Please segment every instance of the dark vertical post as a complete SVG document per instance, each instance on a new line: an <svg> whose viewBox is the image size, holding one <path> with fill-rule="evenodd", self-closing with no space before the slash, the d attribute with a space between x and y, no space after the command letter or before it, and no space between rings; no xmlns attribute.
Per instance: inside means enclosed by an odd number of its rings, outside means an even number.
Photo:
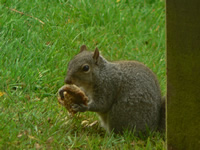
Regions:
<svg viewBox="0 0 200 150"><path fill-rule="evenodd" d="M166 0L166 10L167 44L167 145L169 150L200 150L200 0Z"/></svg>

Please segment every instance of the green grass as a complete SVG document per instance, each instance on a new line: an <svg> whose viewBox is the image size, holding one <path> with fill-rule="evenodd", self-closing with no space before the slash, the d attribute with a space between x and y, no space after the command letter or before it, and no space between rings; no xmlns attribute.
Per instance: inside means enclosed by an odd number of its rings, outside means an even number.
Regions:
<svg viewBox="0 0 200 150"><path fill-rule="evenodd" d="M82 113L73 118L70 117L65 109L58 104L57 99L57 90L63 85L68 63L71 58L78 52L81 45L85 44L91 49L98 47L103 55L109 60L136 60L144 63L155 72L158 77L161 87L163 95L166 93L165 62L165 5L164 0L123 0L119 1L115 0L101 0L97 1L93 0L37 0L33 1L9 0L1 0L0 3L0 149L96 149L164 149L165 145L165 136L156 132L150 133L148 137L137 137L132 134L127 132L122 135L106 134L104 130L97 124L90 126L89 125L98 119L95 113Z"/></svg>

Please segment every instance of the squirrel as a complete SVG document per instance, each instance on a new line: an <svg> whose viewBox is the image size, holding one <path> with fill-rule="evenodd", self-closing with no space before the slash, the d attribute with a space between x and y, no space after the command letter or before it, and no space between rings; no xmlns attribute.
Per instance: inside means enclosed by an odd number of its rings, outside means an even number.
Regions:
<svg viewBox="0 0 200 150"><path fill-rule="evenodd" d="M83 112L87 111L96 112L99 116L101 124L106 130L107 132L122 133L126 129L133 131L137 134L141 132L145 134L148 128L152 131L158 130L163 131L165 128L165 103L162 99L160 87L157 79L154 73L147 67L143 64L139 62L135 61L120 61L110 62L105 59L99 52L97 47L94 52L88 51L86 45L82 45L79 52L68 64L67 77L66 75L65 82L67 84L74 84L81 88L85 93L88 97L89 101L87 106L83 104L72 104L72 108L77 112Z"/></svg>

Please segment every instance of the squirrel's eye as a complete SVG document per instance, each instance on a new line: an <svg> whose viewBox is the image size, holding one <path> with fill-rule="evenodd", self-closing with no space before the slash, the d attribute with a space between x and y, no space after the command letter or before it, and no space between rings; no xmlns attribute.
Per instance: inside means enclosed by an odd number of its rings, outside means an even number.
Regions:
<svg viewBox="0 0 200 150"><path fill-rule="evenodd" d="M89 65L84 65L82 68L83 71L85 72L89 71Z"/></svg>

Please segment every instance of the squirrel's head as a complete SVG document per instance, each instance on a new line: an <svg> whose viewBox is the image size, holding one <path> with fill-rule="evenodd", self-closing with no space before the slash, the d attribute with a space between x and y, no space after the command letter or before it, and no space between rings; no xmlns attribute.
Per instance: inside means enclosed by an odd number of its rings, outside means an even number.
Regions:
<svg viewBox="0 0 200 150"><path fill-rule="evenodd" d="M91 86L96 78L100 70L106 62L106 60L101 56L100 56L98 48L96 48L94 52L88 51L87 52L87 47L84 45L82 45L80 49L80 52L69 62L68 66L67 75L65 79L65 83L70 84L74 84L78 86L84 87Z"/></svg>

